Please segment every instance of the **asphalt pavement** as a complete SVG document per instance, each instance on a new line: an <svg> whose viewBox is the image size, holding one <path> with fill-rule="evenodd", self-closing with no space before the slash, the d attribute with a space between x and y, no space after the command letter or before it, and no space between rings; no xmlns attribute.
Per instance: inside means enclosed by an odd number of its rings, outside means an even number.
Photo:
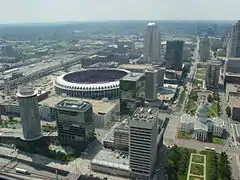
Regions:
<svg viewBox="0 0 240 180"><path fill-rule="evenodd" d="M238 180L240 179L239 170L239 159L240 149L237 147L233 146L229 147L229 143L232 143L232 130L231 126L233 122L232 121L232 120L228 118L225 112L226 106L227 108L227 101L224 93L219 93L221 101L220 100L220 105L222 109L222 113L221 118L224 120L225 124L227 133L228 132L226 141L225 141L224 145L217 145L219 144L201 142L196 140L191 139L191 140L182 139L178 139L177 137L177 133L179 125L180 118L183 113L184 109L184 103L182 104L181 108L176 108L181 110L180 111L176 111L172 113L169 117L170 118L166 130L164 134L163 141L166 146L171 146L175 144L181 147L184 147L194 149L201 151L201 150L205 150L205 146L206 147L216 148L215 149L217 153L226 152L227 154L230 158L229 159L232 170L233 179ZM197 68L197 63L199 59L198 51L199 45L195 50L194 56L196 60L192 66L190 70L190 76L194 76ZM186 101L188 95L191 91L192 87L192 83L188 82L187 84L186 82L187 89L186 98L184 102ZM162 156L166 156L162 151ZM163 175L159 177L163 178Z"/></svg>

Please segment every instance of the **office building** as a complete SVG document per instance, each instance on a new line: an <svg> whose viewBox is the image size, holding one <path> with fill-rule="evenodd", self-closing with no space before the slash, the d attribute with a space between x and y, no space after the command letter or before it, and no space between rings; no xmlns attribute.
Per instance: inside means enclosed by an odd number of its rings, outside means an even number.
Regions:
<svg viewBox="0 0 240 180"><path fill-rule="evenodd" d="M85 101L69 100L65 99L57 104L55 107L57 110L57 126L59 139L64 143L67 144L77 144L80 142L87 143L93 139L95 130L94 126L93 115L92 105L89 103Z"/></svg>
<svg viewBox="0 0 240 180"><path fill-rule="evenodd" d="M157 133L158 109L138 108L134 113L132 117L129 122L130 129L129 142L129 147L130 167L130 171L133 176L142 180L147 180L151 178L152 173L154 170L154 165L156 160L157 144L157 137L158 131Z"/></svg>
<svg viewBox="0 0 240 180"><path fill-rule="evenodd" d="M215 61L211 60L213 61L209 61L207 65L207 71L205 77L205 85L207 90L214 90L218 88L220 72L220 61L216 60Z"/></svg>
<svg viewBox="0 0 240 180"><path fill-rule="evenodd" d="M146 31L144 39L144 62L152 63L153 62L158 62L160 61L161 51L161 38L157 25L154 23L148 23L146 29Z"/></svg>
<svg viewBox="0 0 240 180"><path fill-rule="evenodd" d="M184 42L182 41L176 40L174 41L167 41L166 48L165 56L166 64L166 68L169 69L178 71L182 70L183 60L183 54Z"/></svg>
<svg viewBox="0 0 240 180"><path fill-rule="evenodd" d="M200 41L199 45L199 49L200 61L205 62L209 59L210 59L210 55L211 45L210 41L207 35L205 35Z"/></svg>
<svg viewBox="0 0 240 180"><path fill-rule="evenodd" d="M159 87L163 87L164 86L164 82L165 68L163 67L155 67L155 68L157 71L157 86Z"/></svg>
<svg viewBox="0 0 240 180"><path fill-rule="evenodd" d="M156 100L157 96L157 71L155 70L150 69L148 70L149 69L145 70L145 99L148 100Z"/></svg>
<svg viewBox="0 0 240 180"><path fill-rule="evenodd" d="M31 141L36 140L42 137L40 119L38 107L38 96L37 98L38 91L34 89L35 88L31 86L27 86L25 87L20 88L17 94L19 104L20 108L20 114L22 127L23 133L23 138L27 141Z"/></svg>
<svg viewBox="0 0 240 180"><path fill-rule="evenodd" d="M229 38L227 52L228 50L227 55L229 57L240 57L240 21L237 22L237 23L233 25L231 33Z"/></svg>
<svg viewBox="0 0 240 180"><path fill-rule="evenodd" d="M240 56L239 58L229 57L225 60L225 64L223 65L225 65L224 69L225 67L225 72L234 73L238 73L236 74L240 73Z"/></svg>
<svg viewBox="0 0 240 180"><path fill-rule="evenodd" d="M115 151L116 150L120 150L128 152L129 150L129 128L128 121L125 121L122 123L114 129L114 140L113 142Z"/></svg>
<svg viewBox="0 0 240 180"><path fill-rule="evenodd" d="M230 108L230 112L231 112L230 114L232 119L236 121L240 121L240 92L235 92L237 93L231 93L228 98L229 100L228 105Z"/></svg>
<svg viewBox="0 0 240 180"><path fill-rule="evenodd" d="M120 78L120 113L123 114L131 114L135 111L136 107L143 106L145 93L144 94L145 88L145 78L143 73L130 73L122 78L121 80Z"/></svg>

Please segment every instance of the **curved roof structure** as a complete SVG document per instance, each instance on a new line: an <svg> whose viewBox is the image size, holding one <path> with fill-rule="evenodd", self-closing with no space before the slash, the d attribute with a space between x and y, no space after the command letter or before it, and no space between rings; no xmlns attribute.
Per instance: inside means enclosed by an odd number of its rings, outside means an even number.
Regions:
<svg viewBox="0 0 240 180"><path fill-rule="evenodd" d="M112 68L100 69L96 68L98 69L86 69L69 73L65 74L62 75L57 78L54 85L62 89L80 91L90 91L109 90L119 88L119 79L120 79L129 73L131 73L129 71L121 69L116 69Z"/></svg>
<svg viewBox="0 0 240 180"><path fill-rule="evenodd" d="M209 112L209 108L207 103L201 103L198 107L196 111L198 114L207 114Z"/></svg>

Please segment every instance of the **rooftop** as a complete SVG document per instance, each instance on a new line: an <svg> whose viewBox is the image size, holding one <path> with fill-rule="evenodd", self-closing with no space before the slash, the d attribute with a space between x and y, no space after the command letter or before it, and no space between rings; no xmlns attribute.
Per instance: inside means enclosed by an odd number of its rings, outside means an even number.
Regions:
<svg viewBox="0 0 240 180"><path fill-rule="evenodd" d="M204 123L203 123L200 121L195 121L194 126L194 130L199 129L206 131L208 131L208 125Z"/></svg>
<svg viewBox="0 0 240 180"><path fill-rule="evenodd" d="M192 123L190 122L194 123L195 121L194 117L189 115L190 114L183 114L180 119L180 122L183 123Z"/></svg>
<svg viewBox="0 0 240 180"><path fill-rule="evenodd" d="M239 60L240 62L240 57L228 57L227 60Z"/></svg>
<svg viewBox="0 0 240 180"><path fill-rule="evenodd" d="M216 126L220 127L224 127L224 121L221 119L217 117L215 117L211 119L212 123Z"/></svg>
<svg viewBox="0 0 240 180"><path fill-rule="evenodd" d="M117 131L128 131L129 129L128 120L125 120L114 129Z"/></svg>
<svg viewBox="0 0 240 180"><path fill-rule="evenodd" d="M240 77L240 73L226 72L226 76L239 77Z"/></svg>
<svg viewBox="0 0 240 180"><path fill-rule="evenodd" d="M148 26L156 26L156 23L152 22L151 22L146 25Z"/></svg>
<svg viewBox="0 0 240 180"><path fill-rule="evenodd" d="M239 92L240 94L240 85L238 84L226 83L226 94L229 95L229 93L233 93L236 94L234 93Z"/></svg>
<svg viewBox="0 0 240 180"><path fill-rule="evenodd" d="M26 87L21 87L17 93L17 96L20 97L28 97L33 96L38 94L38 92L34 87L30 86L24 86Z"/></svg>
<svg viewBox="0 0 240 180"><path fill-rule="evenodd" d="M91 162L92 164L96 164L106 166L111 168L115 168L127 171L129 171L129 160L127 155L121 155L117 152L112 151L105 149L102 150L98 152L98 153Z"/></svg>
<svg viewBox="0 0 240 180"><path fill-rule="evenodd" d="M61 108L75 110L84 110L88 107L89 107L90 104L88 102L80 100L74 100L64 99L64 100L56 104L56 107Z"/></svg>
<svg viewBox="0 0 240 180"><path fill-rule="evenodd" d="M54 95L55 96L50 96L50 97L40 102L39 104L43 105L47 105L51 107L56 107L54 106L65 99L72 100L73 100L89 102L93 107L93 112L97 114L97 113L101 112L102 113L106 113L110 110L115 107L118 102L116 101L107 101L99 100L89 99L77 98L69 97L65 97Z"/></svg>
<svg viewBox="0 0 240 180"><path fill-rule="evenodd" d="M132 120L142 121L147 122L156 120L157 116L158 118L158 113L159 113L158 109L152 108L147 108L143 107L141 108L137 108L132 117Z"/></svg>
<svg viewBox="0 0 240 180"><path fill-rule="evenodd" d="M229 105L232 107L240 107L240 92L238 96L237 94L235 95L229 95Z"/></svg>
<svg viewBox="0 0 240 180"><path fill-rule="evenodd" d="M209 112L209 108L207 103L201 103L198 107L196 111L196 113L204 114Z"/></svg>
<svg viewBox="0 0 240 180"><path fill-rule="evenodd" d="M149 64L123 64L119 66L119 68L126 69L136 69L140 70L149 69L153 69L153 66Z"/></svg>
<svg viewBox="0 0 240 180"><path fill-rule="evenodd" d="M140 78L144 76L144 74L142 73L130 73L128 74L121 79L121 80L128 81L136 81L140 79Z"/></svg>

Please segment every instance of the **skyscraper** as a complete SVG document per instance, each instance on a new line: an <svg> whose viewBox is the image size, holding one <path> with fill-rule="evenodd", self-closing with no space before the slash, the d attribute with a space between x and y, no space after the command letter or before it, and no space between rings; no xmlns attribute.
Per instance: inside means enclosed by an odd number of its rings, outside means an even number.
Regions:
<svg viewBox="0 0 240 180"><path fill-rule="evenodd" d="M37 90L33 89L35 88L31 86L26 86L28 87L24 87L20 88L17 94L18 99L20 108L20 112L21 120L22 124L23 136L26 141L32 141L41 138L42 134L41 133L41 128L39 112L38 105Z"/></svg>
<svg viewBox="0 0 240 180"><path fill-rule="evenodd" d="M205 35L201 40L199 45L199 49L200 61L205 62L209 59L210 59L210 54L211 44L209 39L207 35Z"/></svg>
<svg viewBox="0 0 240 180"><path fill-rule="evenodd" d="M143 106L144 102L145 80L144 73L130 73L122 78L120 81L120 113L123 114L132 114L138 106Z"/></svg>
<svg viewBox="0 0 240 180"><path fill-rule="evenodd" d="M228 49L227 56L230 57L240 57L240 21L237 22L237 23L233 25L231 33L229 38L228 45Z"/></svg>
<svg viewBox="0 0 240 180"><path fill-rule="evenodd" d="M92 106L89 102L83 101L73 100L69 100L65 99L57 104L55 107L57 110L57 126L59 139L65 144L74 145L74 144L87 143L93 139L95 130L93 118Z"/></svg>
<svg viewBox="0 0 240 180"><path fill-rule="evenodd" d="M154 23L148 23L146 29L145 37L144 42L144 62L152 63L153 62L158 62L160 61L161 51L161 37L159 32L158 29L157 25Z"/></svg>
<svg viewBox="0 0 240 180"><path fill-rule="evenodd" d="M218 88L219 79L220 71L220 62L216 60L214 61L209 61L207 65L207 70L205 78L205 81L206 89L210 90L214 90Z"/></svg>
<svg viewBox="0 0 240 180"><path fill-rule="evenodd" d="M157 70L151 69L147 70L145 70L145 99L148 100L156 100L157 96Z"/></svg>
<svg viewBox="0 0 240 180"><path fill-rule="evenodd" d="M176 41L167 41L166 48L165 58L166 62L166 68L169 69L175 70L177 71L182 70L183 59L183 55L184 41L174 40Z"/></svg>
<svg viewBox="0 0 240 180"><path fill-rule="evenodd" d="M164 86L164 82L165 68L163 67L155 67L155 68L157 71L157 86L159 87L163 87Z"/></svg>
<svg viewBox="0 0 240 180"><path fill-rule="evenodd" d="M158 109L138 108L134 113L132 117L129 122L130 131L129 138L129 148L130 170L132 174L133 175L138 178L142 180L149 180L153 171L154 171L154 165L156 161L157 149L157 137L158 133L157 131L158 127L157 123L158 119Z"/></svg>

